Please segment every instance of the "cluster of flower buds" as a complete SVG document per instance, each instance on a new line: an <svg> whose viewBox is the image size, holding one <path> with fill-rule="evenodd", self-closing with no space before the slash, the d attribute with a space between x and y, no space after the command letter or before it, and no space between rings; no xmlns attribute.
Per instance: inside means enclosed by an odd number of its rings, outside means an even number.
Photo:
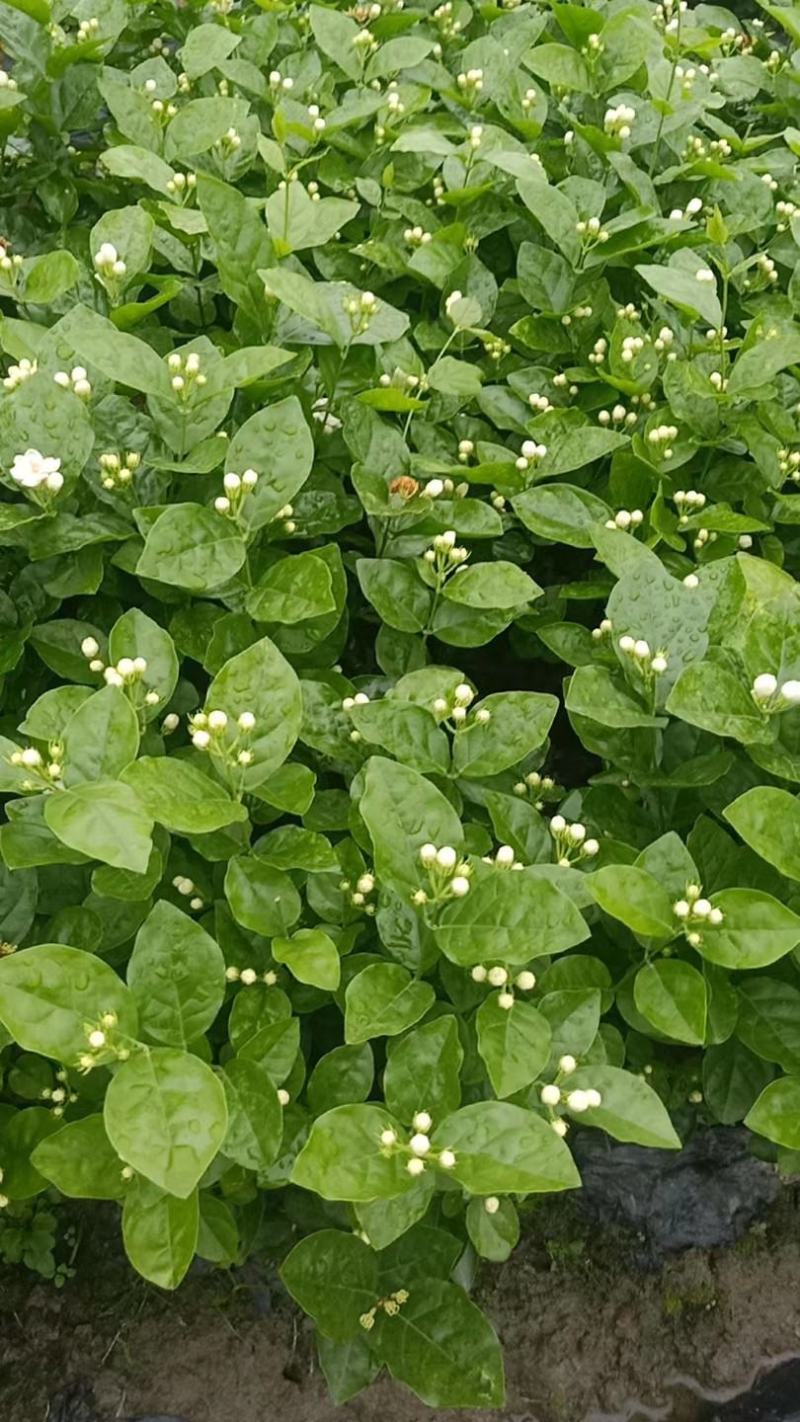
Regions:
<svg viewBox="0 0 800 1422"><path fill-rule="evenodd" d="M631 363L644 347L645 339L640 336L629 335L623 338L620 355L623 363Z"/></svg>
<svg viewBox="0 0 800 1422"><path fill-rule="evenodd" d="M235 965L228 965L225 971L226 980L231 983L238 982L247 987L261 983L269 987L275 986L279 980L274 970L268 970L261 973L250 967L241 968Z"/></svg>
<svg viewBox="0 0 800 1422"><path fill-rule="evenodd" d="M517 859L513 847L509 845L501 845L493 855L482 856L482 862L490 866L504 870L521 871L524 867L523 863Z"/></svg>
<svg viewBox="0 0 800 1422"><path fill-rule="evenodd" d="M536 89L532 88L527 88L521 100L521 106L525 112L528 110L537 103L538 97Z"/></svg>
<svg viewBox="0 0 800 1422"><path fill-rule="evenodd" d="M699 528L693 541L693 546L696 551L700 551L707 543L716 541L718 536L717 532L704 527Z"/></svg>
<svg viewBox="0 0 800 1422"><path fill-rule="evenodd" d="M528 403L536 413L548 413L554 408L547 396L543 395L538 392L533 392L528 395Z"/></svg>
<svg viewBox="0 0 800 1422"><path fill-rule="evenodd" d="M779 275L774 260L766 253L762 253L758 256L756 264L760 273L767 283L774 284L779 280Z"/></svg>
<svg viewBox="0 0 800 1422"><path fill-rule="evenodd" d="M409 1292L404 1289L398 1289L384 1298L380 1298L372 1308L364 1313L359 1318L359 1323L362 1328L369 1332L374 1326L377 1311L382 1311L389 1317L395 1317L409 1298Z"/></svg>
<svg viewBox="0 0 800 1422"><path fill-rule="evenodd" d="M728 379L724 377L720 372L715 370L710 373L708 377L710 383L717 394L721 394L728 390Z"/></svg>
<svg viewBox="0 0 800 1422"><path fill-rule="evenodd" d="M698 197L693 197L687 203L685 209L677 208L671 210L668 217L673 220L681 220L690 219L698 215L702 210L703 204L702 199Z"/></svg>
<svg viewBox="0 0 800 1422"><path fill-rule="evenodd" d="M75 1104L78 1099L78 1094L70 1089L68 1074L63 1068L56 1072L57 1086L43 1089L41 1093L41 1099L51 1104L51 1112L54 1117L59 1118L63 1117L67 1105ZM3 1177L0 1173L0 1181Z"/></svg>
<svg viewBox="0 0 800 1422"><path fill-rule="evenodd" d="M376 911L376 904L368 899L375 892L376 886L375 876L368 870L358 876L353 887L351 880L343 879L340 883L340 889L348 896L350 905L361 910L369 916L374 916Z"/></svg>
<svg viewBox="0 0 800 1422"><path fill-rule="evenodd" d="M107 685L123 689L130 693L134 693L132 700L137 700L137 693L148 666L147 660L143 656L129 657L121 657L115 665L105 665L99 654L99 645L94 637L88 636L81 641L81 653L88 659L90 672L101 673ZM143 697L146 706L157 706L162 698L156 690L148 690Z"/></svg>
<svg viewBox="0 0 800 1422"><path fill-rule="evenodd" d="M241 712L235 720L224 711L218 709L207 712L196 712L189 719L189 726L192 743L196 749L218 756L229 764L245 769L253 763L253 752L249 744L252 733L256 725L256 718L253 712L246 710Z"/></svg>
<svg viewBox="0 0 800 1422"><path fill-rule="evenodd" d="M469 101L482 92L484 85L484 77L482 68L472 68L458 74L456 82L462 97Z"/></svg>
<svg viewBox="0 0 800 1422"><path fill-rule="evenodd" d="M576 232L584 241L587 246L596 243L604 243L610 238L607 230L603 228L600 218L594 216L585 220L579 220L576 224Z"/></svg>
<svg viewBox="0 0 800 1422"><path fill-rule="evenodd" d="M787 230L789 222L798 212L798 206L792 202L788 201L778 201L776 204L776 213L781 220L777 223L777 231L780 232Z"/></svg>
<svg viewBox="0 0 800 1422"><path fill-rule="evenodd" d="M476 694L470 686L464 682L455 687L451 698L437 697L432 704L433 713L442 720L450 722L456 732L466 724L471 706ZM480 725L488 724L491 719L491 712L486 707L478 707L473 714L473 722Z"/></svg>
<svg viewBox="0 0 800 1422"><path fill-rule="evenodd" d="M236 518L240 512L241 504L248 494L256 487L258 480L258 474L253 469L248 469L240 476L234 472L227 472L223 478L224 494L214 499L214 508L219 514Z"/></svg>
<svg viewBox="0 0 800 1422"><path fill-rule="evenodd" d="M536 797L534 803L537 810L542 810L546 799L552 797L555 791L555 780L549 776L544 776L538 771L528 773L522 780L515 783L513 787L514 793L520 797L527 796L530 792Z"/></svg>
<svg viewBox="0 0 800 1422"><path fill-rule="evenodd" d="M673 498L679 514L679 523L684 526L687 522L691 512L700 511L706 505L706 495L696 490L691 489L686 491L682 490L676 491Z"/></svg>
<svg viewBox="0 0 800 1422"><path fill-rule="evenodd" d="M751 690L752 697L759 709L766 714L780 712L800 704L800 680L790 679L779 684L777 677L771 673L762 673L755 677Z"/></svg>
<svg viewBox="0 0 800 1422"><path fill-rule="evenodd" d="M173 177L167 180L166 188L169 193L184 200L196 189L197 177L194 172L187 173L175 172Z"/></svg>
<svg viewBox="0 0 800 1422"><path fill-rule="evenodd" d="M174 103L156 98L151 102L151 110L155 117L164 125L168 124L178 113L178 108ZM154 83L156 81L146 81Z"/></svg>
<svg viewBox="0 0 800 1422"><path fill-rule="evenodd" d="M18 363L11 364L6 375L2 381L3 388L9 391L14 390L37 372L39 362L22 357Z"/></svg>
<svg viewBox="0 0 800 1422"><path fill-rule="evenodd" d="M427 244L432 240L432 236L431 232L427 231L419 225L405 229L403 234L405 242L410 245L416 247Z"/></svg>
<svg viewBox="0 0 800 1422"><path fill-rule="evenodd" d="M343 303L343 308L350 320L351 331L355 337L365 333L379 308L379 301L371 291L364 291L358 296L346 298Z"/></svg>
<svg viewBox="0 0 800 1422"><path fill-rule="evenodd" d="M127 1044L127 1039L119 1038L115 1032L118 1022L117 1014L111 1010L102 1014L94 1024L85 1024L83 1029L88 1047L79 1056L77 1066L80 1073L87 1074L98 1065L104 1065L114 1060L122 1062L130 1058L130 1050Z"/></svg>
<svg viewBox="0 0 800 1422"><path fill-rule="evenodd" d="M553 375L552 382L555 387L561 389L568 389L568 393L573 396L578 394L578 388L575 384L570 384L568 377L565 372L560 372ZM607 343L603 341L603 355L607 347ZM591 356L589 357L591 363L596 363ZM597 351L593 352L596 356ZM602 361L603 356L599 357Z"/></svg>
<svg viewBox="0 0 800 1422"><path fill-rule="evenodd" d="M475 451L475 445L473 440L464 438L460 440L458 446L458 461L464 464L468 464ZM800 456L798 461L800 463Z"/></svg>
<svg viewBox="0 0 800 1422"><path fill-rule="evenodd" d="M99 20L96 16L80 21L76 35L76 44L85 44L98 39L99 24Z"/></svg>
<svg viewBox="0 0 800 1422"><path fill-rule="evenodd" d="M19 254L11 255L10 248L10 244L0 239L0 272L11 278L12 284L16 279L17 275L23 263L23 257Z"/></svg>
<svg viewBox="0 0 800 1422"><path fill-rule="evenodd" d="M371 31L367 28L362 28L357 34L353 36L351 43L362 59L362 62L377 49L378 43Z"/></svg>
<svg viewBox="0 0 800 1422"><path fill-rule="evenodd" d="M670 327L664 326L659 329L653 344L655 351L660 354L671 347L674 341L674 333Z"/></svg>
<svg viewBox="0 0 800 1422"><path fill-rule="evenodd" d="M436 478L429 479L419 491L420 497L431 499L443 498L448 499L465 497L469 489L469 485L465 483L454 484L453 480L449 478Z"/></svg>
<svg viewBox="0 0 800 1422"><path fill-rule="evenodd" d="M447 530L441 534L435 536L432 545L423 555L425 562L431 565L438 581L441 583L460 566L465 563L469 555L468 551L465 547L457 545L457 536L454 530Z"/></svg>
<svg viewBox="0 0 800 1422"><path fill-rule="evenodd" d="M633 531L643 523L644 513L638 509L630 511L623 509L618 511L614 516L605 522L605 528L612 530Z"/></svg>
<svg viewBox="0 0 800 1422"><path fill-rule="evenodd" d="M597 365L602 364L606 358L608 347L607 338L601 337L595 341L592 352L589 353L588 360L590 364Z"/></svg>
<svg viewBox="0 0 800 1422"><path fill-rule="evenodd" d="M633 302L629 302L622 306L618 307L616 311L616 317L621 320L625 319L638 322L641 318L641 312Z"/></svg>
<svg viewBox="0 0 800 1422"><path fill-rule="evenodd" d="M800 482L800 451L781 448L778 452L779 473L796 483Z"/></svg>
<svg viewBox="0 0 800 1422"><path fill-rule="evenodd" d="M439 847L431 843L424 843L419 849L418 858L428 878L428 888L415 891L412 895L412 902L418 905L441 902L451 898L461 898L469 894L471 867L467 859L460 859L455 847L447 845Z"/></svg>
<svg viewBox="0 0 800 1422"><path fill-rule="evenodd" d="M87 399L91 396L92 388L87 376L87 370L82 366L75 366L69 372L60 370L56 372L53 377L55 383L64 389L71 389L79 398Z"/></svg>
<svg viewBox="0 0 800 1422"><path fill-rule="evenodd" d="M7 759L13 767L27 771L31 777L23 782L20 788L27 793L47 791L63 787L63 767L62 762L63 748L58 742L51 742L48 748L48 756L44 757L36 747L31 746L13 751Z"/></svg>
<svg viewBox="0 0 800 1422"><path fill-rule="evenodd" d="M562 1138L567 1134L568 1124L562 1117L553 1114L556 1107L564 1107L573 1114L581 1115L588 1110L596 1109L602 1105L602 1097L600 1092L593 1088L568 1090L558 1081L542 1086L539 1093L540 1101L549 1111L552 1129ZM576 1070L577 1062L572 1055L566 1054L559 1060L559 1077L569 1077Z"/></svg>
<svg viewBox="0 0 800 1422"><path fill-rule="evenodd" d="M721 909L712 905L708 899L702 896L702 887L697 884L691 883L686 885L684 897L673 902L673 914L681 925L688 943L696 949L703 941L698 929L707 926L719 927L725 919Z"/></svg>
<svg viewBox="0 0 800 1422"><path fill-rule="evenodd" d="M536 976L531 970L522 970L513 977L505 966L497 964L493 965L478 964L471 969L471 979L477 984L487 984L494 988L500 989L497 1000L498 1006L503 1010L511 1010L515 1002L514 987L523 992L532 992L536 985Z"/></svg>
<svg viewBox="0 0 800 1422"><path fill-rule="evenodd" d="M134 475L140 466L141 462L141 455L137 452L129 451L121 454L116 452L107 452L100 455L98 461L102 472L101 477L101 483L103 488L109 491L117 489L126 490L130 489Z"/></svg>
<svg viewBox="0 0 800 1422"><path fill-rule="evenodd" d="M424 1110L415 1113L412 1123L413 1133L407 1143L402 1142L393 1128L389 1127L381 1131L380 1144L382 1153L389 1155L402 1154L408 1156L406 1168L411 1176L418 1176L422 1174L428 1161L436 1164L447 1171L456 1165L456 1157L452 1150L445 1148L437 1152L432 1150L429 1134L433 1123L429 1112Z"/></svg>
<svg viewBox="0 0 800 1422"><path fill-rule="evenodd" d="M604 636L612 634L613 626L611 620L607 618L603 618L598 626L592 629L591 635L594 641L600 641Z"/></svg>
<svg viewBox="0 0 800 1422"><path fill-rule="evenodd" d="M600 56L604 51L605 47L598 33L594 32L588 36L587 43L581 47L581 54L588 59L593 60Z"/></svg>
<svg viewBox="0 0 800 1422"><path fill-rule="evenodd" d="M624 140L631 136L631 126L636 117L636 111L632 106L621 104L615 107L609 107L606 111L604 117L604 129L606 133Z"/></svg>
<svg viewBox="0 0 800 1422"><path fill-rule="evenodd" d="M475 150L480 147L483 136L483 125L476 124L471 126L468 133L467 140L471 149Z"/></svg>
<svg viewBox="0 0 800 1422"><path fill-rule="evenodd" d="M555 861L561 867L569 867L582 858L593 858L599 851L600 845L596 838L588 837L586 827L580 822L568 823L563 815L557 814L550 819L549 828L554 840Z"/></svg>
<svg viewBox="0 0 800 1422"><path fill-rule="evenodd" d="M289 76L282 76L281 72L277 69L270 72L268 77L270 89L274 91L281 90L284 92L288 92L292 90L294 86L294 80Z"/></svg>
<svg viewBox="0 0 800 1422"><path fill-rule="evenodd" d="M3 68L0 72L0 89L7 89L12 92L18 89L17 81ZM0 1180L3 1178L0 1174Z"/></svg>
<svg viewBox="0 0 800 1422"><path fill-rule="evenodd" d="M181 896L189 899L189 906L193 911L200 912L205 906L205 902L195 883L190 877L178 874L172 880L172 885Z"/></svg>
<svg viewBox="0 0 800 1422"><path fill-rule="evenodd" d="M487 331L483 331L479 333L486 357L498 363L506 355L510 353L512 348L509 342L498 336Z"/></svg>
<svg viewBox="0 0 800 1422"><path fill-rule="evenodd" d="M453 38L461 29L461 21L453 18L453 5L452 0L445 0L433 11L433 18L443 39Z"/></svg>
<svg viewBox="0 0 800 1422"><path fill-rule="evenodd" d="M629 634L625 634L618 639L618 646L624 656L635 669L646 681L663 674L667 670L668 662L666 652L657 650L654 654L647 641L641 638L635 638Z"/></svg>
<svg viewBox="0 0 800 1422"><path fill-rule="evenodd" d="M612 424L624 424L629 427L635 425L638 417L636 412L627 410L623 404L617 402L611 410L601 409L597 414L598 423L605 428Z"/></svg>
<svg viewBox="0 0 800 1422"><path fill-rule="evenodd" d="M524 472L544 458L548 451L546 445L532 440L525 440L522 445L520 454L515 462L515 466L519 471Z"/></svg>
<svg viewBox="0 0 800 1422"><path fill-rule="evenodd" d="M122 279L127 275L127 268L125 262L121 259L115 246L109 242L103 242L93 257L93 262L95 269L95 279L101 283L110 294L117 294L123 284Z"/></svg>
<svg viewBox="0 0 800 1422"><path fill-rule="evenodd" d="M170 375L170 385L172 390L184 403L190 396L194 387L202 388L206 383L207 377L201 368L200 355L196 352L190 352L186 357L182 357L179 352L171 352L167 358L167 364Z"/></svg>
<svg viewBox="0 0 800 1422"><path fill-rule="evenodd" d="M647 439L652 451L665 460L673 457L672 443L678 438L678 428L673 425L661 424L653 428L648 432Z"/></svg>

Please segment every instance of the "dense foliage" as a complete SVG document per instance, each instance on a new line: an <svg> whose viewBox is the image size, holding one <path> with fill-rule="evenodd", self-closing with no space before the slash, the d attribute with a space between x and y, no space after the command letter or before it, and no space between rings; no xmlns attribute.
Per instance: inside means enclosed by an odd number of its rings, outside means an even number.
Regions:
<svg viewBox="0 0 800 1422"><path fill-rule="evenodd" d="M337 1399L349 1398L384 1366L432 1405L499 1405L503 1370L495 1332L468 1295L477 1258L508 1258L531 1196L580 1186L570 1142L581 1128L672 1150L701 1122L748 1122L761 1149L791 1168L800 1150L800 594L797 587L800 460L800 130L798 10L765 3L763 20L676 0L547 5L387 0L341 8L273 3L4 0L0 3L2 168L0 474L2 484L0 946L2 1249L54 1271L52 1201L63 1196L120 1203L125 1250L146 1279L175 1288L196 1256L225 1265L265 1252L316 1325L322 1364Z"/></svg>

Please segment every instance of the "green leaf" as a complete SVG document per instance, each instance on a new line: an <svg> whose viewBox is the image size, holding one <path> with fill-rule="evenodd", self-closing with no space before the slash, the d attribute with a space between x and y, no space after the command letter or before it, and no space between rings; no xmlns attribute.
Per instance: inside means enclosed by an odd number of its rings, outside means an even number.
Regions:
<svg viewBox="0 0 800 1422"><path fill-rule="evenodd" d="M240 475L248 468L254 469L260 477L257 484L244 503L242 517L245 526L253 532L267 525L286 504L290 502L304 485L311 471L314 455L313 439L298 398L291 396L257 412L242 425L231 440L226 453L226 468Z"/></svg>
<svg viewBox="0 0 800 1422"><path fill-rule="evenodd" d="M759 711L745 686L729 671L716 663L703 661L686 666L673 687L665 708L672 714L715 735L730 736L747 744L770 740L771 734L765 716Z"/></svg>
<svg viewBox="0 0 800 1422"><path fill-rule="evenodd" d="M594 547L593 530L597 523L604 523L611 515L612 511L604 501L588 490L567 484L559 483L551 485L537 485L514 496L512 502L514 510L525 526L536 534L551 541L581 548Z"/></svg>
<svg viewBox="0 0 800 1422"><path fill-rule="evenodd" d="M745 1117L745 1123L752 1131L788 1149L795 1150L800 1149L800 1077L786 1076L768 1084Z"/></svg>
<svg viewBox="0 0 800 1422"><path fill-rule="evenodd" d="M722 1044L710 1047L705 1054L703 1064L703 1092L705 1101L717 1120L727 1126L741 1122L773 1075L772 1067L758 1057L734 1036Z"/></svg>
<svg viewBox="0 0 800 1422"><path fill-rule="evenodd" d="M472 1194L490 1194L548 1192L578 1187L580 1179L568 1148L546 1121L532 1112L505 1102L479 1102L461 1109L436 1126L431 1143L437 1150L450 1149L456 1154L456 1164L449 1173Z"/></svg>
<svg viewBox="0 0 800 1422"><path fill-rule="evenodd" d="M610 865L593 873L588 880L588 886L596 901L605 912L625 923L635 933L644 937L666 938L674 936L678 925L674 916L669 895L653 875L631 865Z"/></svg>
<svg viewBox="0 0 800 1422"><path fill-rule="evenodd" d="M374 1251L354 1235L331 1229L323 1229L301 1240L289 1253L280 1268L280 1277L291 1296L314 1321L319 1331L332 1340L341 1342L359 1334L361 1316L374 1307L378 1298L378 1263Z"/></svg>
<svg viewBox="0 0 800 1422"><path fill-rule="evenodd" d="M171 831L186 834L207 834L246 820L247 812L239 802L231 799L224 788L189 761L165 756L144 756L126 766L119 779L130 788L143 808L155 821Z"/></svg>
<svg viewBox="0 0 800 1422"><path fill-rule="evenodd" d="M459 818L448 800L416 770L379 757L372 757L365 767L363 793L359 802L359 809L373 843L376 871L380 881L406 895L422 885L419 848L427 842L459 848L464 838Z"/></svg>
<svg viewBox="0 0 800 1422"><path fill-rule="evenodd" d="M479 1256L494 1262L501 1263L507 1260L518 1242L520 1233L519 1217L515 1206L511 1200L504 1198L499 1201L499 1207L492 1213L488 1212L482 1199L470 1199L466 1214L466 1225L470 1240Z"/></svg>
<svg viewBox="0 0 800 1422"><path fill-rule="evenodd" d="M180 53L182 68L192 80L199 78L228 58L240 42L240 36L216 23L197 24L189 33Z"/></svg>
<svg viewBox="0 0 800 1422"><path fill-rule="evenodd" d="M166 900L160 900L152 909L139 930L128 966L127 981L139 1008L140 1029L154 1042L186 1048L211 1026L221 1006L225 989L225 962L219 946L201 926Z"/></svg>
<svg viewBox="0 0 800 1422"><path fill-rule="evenodd" d="M716 289L716 276L705 260L688 248L682 248L673 254L667 266L639 265L635 270L658 294L673 302L681 310L693 316L701 316L707 324L717 330L723 323L723 316ZM697 272L712 272L713 280L698 280Z"/></svg>
<svg viewBox="0 0 800 1422"><path fill-rule="evenodd" d="M444 1016L405 1033L400 1039L387 1043L388 1055L383 1080L383 1090L387 1108L404 1123L411 1123L417 1111L425 1110L436 1120L456 1110L461 1102L460 1074L464 1055L459 1037L456 1019L452 1016Z"/></svg>
<svg viewBox="0 0 800 1422"><path fill-rule="evenodd" d="M333 940L319 928L299 929L291 938L274 938L272 944L272 953L276 962L286 964L297 981L315 986L325 991L335 992L339 985L341 968L339 953Z"/></svg>
<svg viewBox="0 0 800 1422"><path fill-rule="evenodd" d="M517 999L509 1010L499 1005L499 994L493 993L483 1002L476 1016L478 1050L487 1068L492 1087L498 1099L511 1096L533 1082L546 1065L550 1055L551 1033L547 1020L533 1005Z"/></svg>
<svg viewBox="0 0 800 1422"><path fill-rule="evenodd" d="M226 713L232 726L244 711L255 716L255 726L247 739L247 747L253 755L247 770L237 772L237 781L248 789L256 787L282 765L297 740L302 720L302 699L299 681L291 666L266 636L227 661L212 681L206 697L205 711L221 710Z"/></svg>
<svg viewBox="0 0 800 1422"><path fill-rule="evenodd" d="M590 934L581 915L570 899L549 880L535 877L528 871L517 872L501 869L485 869L478 864L468 895L444 907L435 930L436 941L444 954L461 967L470 967L484 961L488 953L509 965L524 965L533 957L561 952L585 940Z"/></svg>
<svg viewBox="0 0 800 1422"><path fill-rule="evenodd" d="M405 1158L381 1145L381 1133L390 1129L400 1132L397 1121L380 1106L368 1104L341 1105L327 1112L313 1123L308 1140L295 1161L291 1179L294 1184L318 1194L324 1199L357 1202L391 1198L411 1190L415 1182L407 1170Z"/></svg>
<svg viewBox="0 0 800 1422"><path fill-rule="evenodd" d="M316 1063L308 1083L307 1092L309 1105L314 1115L319 1115L335 1106L365 1101L370 1094L375 1074L375 1063L369 1043L358 1046L342 1045L331 1050ZM387 1096L387 1104L390 1110L394 1109Z"/></svg>
<svg viewBox="0 0 800 1422"><path fill-rule="evenodd" d="M365 968L349 981L345 996L345 1038L348 1043L355 1044L380 1036L396 1036L411 1026L430 1009L435 997L434 988L428 983L413 979L409 971L397 964L377 963Z"/></svg>
<svg viewBox="0 0 800 1422"><path fill-rule="evenodd" d="M272 566L249 593L246 602L247 610L256 621L293 624L311 618L319 617L336 610L336 602L333 594L331 573L326 563L311 551L286 557Z"/></svg>
<svg viewBox="0 0 800 1422"><path fill-rule="evenodd" d="M64 727L62 736L64 751L64 783L68 786L85 782L115 778L137 754L139 746L139 725L137 715L123 690L113 686L106 686L83 702Z"/></svg>
<svg viewBox="0 0 800 1422"><path fill-rule="evenodd" d="M434 715L422 706L385 699L362 705L356 704L349 711L349 719L364 741L380 745L399 760L422 773L447 775L450 767L450 744L444 731L440 729Z"/></svg>
<svg viewBox="0 0 800 1422"><path fill-rule="evenodd" d="M505 1398L502 1352L495 1331L485 1316L457 1285L441 1280L430 1280L413 1289L409 1298L393 1318L379 1311L372 1337L373 1346L393 1377L409 1386L423 1402L435 1408L466 1407L490 1408L503 1406Z"/></svg>
<svg viewBox="0 0 800 1422"><path fill-rule="evenodd" d="M755 889L727 889L711 896L712 905L723 912L723 921L719 926L703 925L698 950L704 958L723 967L737 969L753 969L767 966L791 952L800 941L800 917L773 896Z"/></svg>
<svg viewBox="0 0 800 1422"><path fill-rule="evenodd" d="M791 878L800 880L800 804L795 796L779 788L768 786L757 786L747 791L724 809L723 814L747 845L781 872Z"/></svg>
<svg viewBox="0 0 800 1422"><path fill-rule="evenodd" d="M224 1141L227 1129L227 1111L224 1089L212 1070L197 1057L168 1047L139 1051L119 1067L108 1087L104 1108L104 1122L111 1143L123 1161L169 1194L188 1199Z"/></svg>
<svg viewBox="0 0 800 1422"><path fill-rule="evenodd" d="M163 511L149 530L135 570L138 575L198 593L221 587L232 579L245 562L246 550L245 545L234 524L214 511L192 503L172 505Z"/></svg>
<svg viewBox="0 0 800 1422"><path fill-rule="evenodd" d="M36 1169L63 1194L69 1197L102 1200L121 1199L127 1189L121 1173L123 1165L107 1138L102 1114L88 1116L68 1123L40 1142L32 1153L31 1160Z"/></svg>
<svg viewBox="0 0 800 1422"><path fill-rule="evenodd" d="M508 691L486 696L458 732L453 746L453 769L455 774L474 779L495 775L519 762L543 744L558 710L558 700L547 693ZM480 721L474 712L489 713L488 721Z"/></svg>
<svg viewBox="0 0 800 1422"><path fill-rule="evenodd" d="M598 1127L618 1140L656 1148L679 1150L681 1143L672 1125L668 1114L659 1097L643 1078L613 1066L592 1065L578 1069L569 1080L569 1091L593 1089L601 1093L602 1103L576 1118L583 1124Z"/></svg>
<svg viewBox="0 0 800 1422"><path fill-rule="evenodd" d="M194 1257L199 1231L199 1207L197 1191L184 1198L177 1198L160 1190L145 1180L137 1180L126 1195L122 1218L123 1239L126 1255L137 1272L150 1282L162 1288L176 1289L185 1276Z"/></svg>
<svg viewBox="0 0 800 1422"><path fill-rule="evenodd" d="M104 1013L116 1013L119 1030L125 1036L135 1037L137 1030L136 1004L128 989L108 964L91 954L75 948L54 944L42 944L0 959L0 1019L13 1038L25 1050L40 1053L72 1066L87 1047L87 1024L93 1028Z"/></svg>
<svg viewBox="0 0 800 1422"><path fill-rule="evenodd" d="M65 845L101 862L140 873L146 872L152 847L151 836L153 821L130 788L120 782L100 779L75 786L62 792L55 793L47 798L44 811L46 824Z"/></svg>
<svg viewBox="0 0 800 1422"><path fill-rule="evenodd" d="M411 565L397 560L359 558L356 564L356 571L362 591L386 624L404 632L419 632L427 625L432 609L432 595Z"/></svg>
<svg viewBox="0 0 800 1422"><path fill-rule="evenodd" d="M221 1080L225 1093L228 1115L228 1129L221 1148L224 1154L246 1170L265 1171L272 1165L279 1153L283 1131L283 1114L275 1086L267 1070L256 1061L240 1056L227 1062L221 1072Z"/></svg>
<svg viewBox="0 0 800 1422"><path fill-rule="evenodd" d="M689 964L674 960L662 960L642 967L637 974L634 985L634 999L637 1008L652 1026L669 1038L692 1045L702 1045L705 1040L708 1004L706 985L703 976Z"/></svg>
<svg viewBox="0 0 800 1422"><path fill-rule="evenodd" d="M243 855L232 858L229 862L225 877L225 894L234 917L238 923L254 932L271 937L286 934L300 916L301 900L290 877L282 871L273 868L254 855Z"/></svg>

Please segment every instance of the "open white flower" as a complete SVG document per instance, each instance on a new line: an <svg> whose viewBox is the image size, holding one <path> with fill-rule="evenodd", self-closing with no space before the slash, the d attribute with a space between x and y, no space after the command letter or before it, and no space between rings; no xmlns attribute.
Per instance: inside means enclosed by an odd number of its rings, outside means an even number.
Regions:
<svg viewBox="0 0 800 1422"><path fill-rule="evenodd" d="M24 453L15 455L10 472L12 479L22 487L35 489L47 484L48 480L60 471L60 459L52 457L45 457L37 449L29 448Z"/></svg>

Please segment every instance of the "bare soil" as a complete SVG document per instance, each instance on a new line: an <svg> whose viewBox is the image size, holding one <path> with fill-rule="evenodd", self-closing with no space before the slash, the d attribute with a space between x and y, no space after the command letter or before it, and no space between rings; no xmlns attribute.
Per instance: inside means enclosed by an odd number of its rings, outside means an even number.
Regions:
<svg viewBox="0 0 800 1422"><path fill-rule="evenodd" d="M505 1344L509 1402L504 1413L439 1413L469 1422L657 1422L706 1416L692 1398L696 1390L720 1399L743 1391L766 1362L800 1352L800 1222L794 1190L786 1189L767 1220L732 1250L688 1253L651 1273L637 1267L637 1239L587 1224L572 1204L535 1212L522 1244L509 1263L484 1272L478 1293ZM78 1256L76 1277L60 1291L17 1270L0 1277L0 1422L46 1422L63 1415L63 1389L85 1382L94 1392L97 1413L75 1413L87 1422L165 1414L191 1422L339 1422L430 1422L431 1414L406 1390L384 1378L342 1410L332 1406L318 1368L310 1330L267 1271L213 1272L189 1279L175 1295L166 1295L135 1278L115 1247L90 1230Z"/></svg>

